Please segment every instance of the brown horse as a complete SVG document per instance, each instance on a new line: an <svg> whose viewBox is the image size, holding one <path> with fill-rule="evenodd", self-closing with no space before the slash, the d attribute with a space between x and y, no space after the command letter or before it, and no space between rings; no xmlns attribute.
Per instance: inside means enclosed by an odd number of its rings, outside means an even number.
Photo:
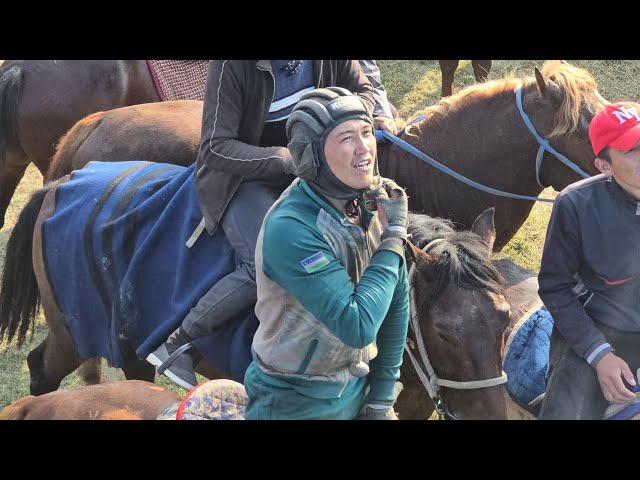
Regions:
<svg viewBox="0 0 640 480"><path fill-rule="evenodd" d="M134 380L126 381L112 382L84 387L60 390L39 396L29 396L18 399L0 412L0 420L155 420L161 412L169 406L181 400L179 395L164 388L149 382Z"/></svg>
<svg viewBox="0 0 640 480"><path fill-rule="evenodd" d="M6 60L0 67L0 229L4 223L5 212L13 194L29 163L33 162L44 176L48 169L55 143L75 122L93 112L112 109L128 105L160 101L159 97L148 67L145 60Z"/></svg>
<svg viewBox="0 0 640 480"><path fill-rule="evenodd" d="M424 111L426 119L408 128L404 139L443 164L481 184L516 194L538 196L543 190L536 177L536 155L538 144L523 122L516 106L514 89L522 84L524 109L540 134L549 137L553 146L588 173L597 174L588 137L588 125L594 113L605 105L589 72L561 62L547 62L535 77L522 79L508 78L472 86ZM195 154L188 160L182 152L197 151L198 141L194 134L200 127L202 112L194 105L189 117L178 109L179 102L173 102L174 108L166 108L160 104L129 107L121 113L115 111L89 117L72 129L60 143L48 178L59 178L90 160L139 159L184 165L195 161ZM497 237L493 247L497 252L508 243L527 218L535 202L494 196L474 189L438 171L395 145L381 145L378 149L381 174L396 180L408 190L411 210L437 217L448 218L469 229L477 215L488 208L495 207ZM546 152L540 170L541 183L559 190L581 177ZM89 131L88 145L82 145ZM127 134L127 130L135 131L135 135ZM182 137L183 130L191 133Z"/></svg>
<svg viewBox="0 0 640 480"><path fill-rule="evenodd" d="M459 65L459 60L439 60L439 66L441 71L442 81L441 96L445 97L453 95L454 91L454 85L455 73ZM486 81L491 70L492 64L492 60L471 60L472 67L474 72L474 77L477 82L482 82Z"/></svg>
<svg viewBox="0 0 640 480"><path fill-rule="evenodd" d="M476 218L471 232L452 232L451 223L422 216L412 216L412 230L420 242L429 241L435 236L444 237L440 245L424 254L416 250L412 257L417 263L421 280L416 290L425 337L436 334L429 330L427 322L432 319L442 326L453 320L482 327L476 334L484 342L494 338L501 339L508 322L508 305L502 294L499 275L490 262L490 253L495 232L493 225L493 208ZM60 180L49 184L35 194L23 210L9 240L0 301L0 339L11 341L17 333L18 345L22 344L29 330L33 331L36 308L41 300L49 331L44 341L29 353L27 361L31 377L31 394L44 394L57 389L62 379L87 359L80 357L53 294L52 279L58 278L48 270L43 249L43 223L55 211L57 187L66 181ZM475 418L481 411L493 418L506 418L506 409L504 401L496 403L496 399L504 397L502 388L498 387L466 397L474 401L451 405L462 418ZM141 359L126 358L123 369L127 379L154 380L154 368ZM486 350L478 347L467 352L468 343L460 343L456 348L467 355L466 360L473 365L485 365ZM223 378L227 375L202 361L196 368L208 378ZM417 394L423 396L422 385L413 383L409 380L404 388L408 397ZM439 358L434 357L433 364L437 371L446 371ZM500 356L499 345L487 343L489 351L496 346L496 357ZM486 375L484 368L470 372L474 375ZM482 332L491 332L488 338ZM430 343L429 348L438 349ZM431 413L427 408L424 415Z"/></svg>

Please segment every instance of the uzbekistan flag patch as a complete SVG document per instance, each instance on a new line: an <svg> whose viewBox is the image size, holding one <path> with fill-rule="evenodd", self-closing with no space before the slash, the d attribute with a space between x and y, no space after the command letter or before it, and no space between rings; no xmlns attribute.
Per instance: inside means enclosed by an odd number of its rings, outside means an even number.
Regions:
<svg viewBox="0 0 640 480"><path fill-rule="evenodd" d="M322 251L315 254L301 261L300 263L307 273L313 273L316 271L329 264L329 261Z"/></svg>

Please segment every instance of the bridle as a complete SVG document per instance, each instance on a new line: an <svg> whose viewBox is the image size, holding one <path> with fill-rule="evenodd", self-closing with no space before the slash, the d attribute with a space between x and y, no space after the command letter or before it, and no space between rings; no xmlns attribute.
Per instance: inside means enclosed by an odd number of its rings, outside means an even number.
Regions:
<svg viewBox="0 0 640 480"><path fill-rule="evenodd" d="M424 371L412 351L415 347L408 338L404 348L407 352L417 374L435 406L437 413L450 419L458 420L459 418L447 408L440 394L440 387L463 390L469 390L492 387L507 383L507 375L503 370L501 376L483 380L465 381L454 381L440 378L435 372L429 359L421 332L415 301L415 288L413 280L416 268L416 262L411 267L409 273L410 295L410 326L415 336L420 358L424 367ZM445 240L440 238L430 241L422 250L426 253L434 245Z"/></svg>
<svg viewBox="0 0 640 480"><path fill-rule="evenodd" d="M543 185L540 178L540 172L545 151L553 155L566 166L584 178L590 177L590 175L584 171L578 166L564 155L551 146L549 140L539 135L530 119L524 110L522 100L522 86L518 86L515 90L516 102L521 118L538 143L539 147L536 158L535 170L536 172L536 181L540 187L545 188L548 186Z"/></svg>
<svg viewBox="0 0 640 480"><path fill-rule="evenodd" d="M383 130L376 130L376 139L381 142L388 141L443 173L475 189L492 195L519 200L553 203L555 199L510 193L499 190L479 183L459 173L439 162L397 136ZM526 126L538 143L539 147L536 158L535 170L537 183L540 187L545 188L540 179L540 172L545 151L549 152L566 166L584 178L591 176L552 146L549 140L539 135L530 119L523 109L522 100L522 86L518 86L515 90L516 104L521 117ZM426 118L423 114L408 123L398 135L402 134L408 126Z"/></svg>

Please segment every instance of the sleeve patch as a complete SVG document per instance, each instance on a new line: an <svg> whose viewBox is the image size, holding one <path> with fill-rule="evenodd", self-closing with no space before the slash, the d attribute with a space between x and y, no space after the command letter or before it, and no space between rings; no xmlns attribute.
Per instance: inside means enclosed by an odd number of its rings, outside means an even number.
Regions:
<svg viewBox="0 0 640 480"><path fill-rule="evenodd" d="M300 263L307 273L312 273L322 268L330 263L326 256L325 256L323 252L319 252L301 261Z"/></svg>

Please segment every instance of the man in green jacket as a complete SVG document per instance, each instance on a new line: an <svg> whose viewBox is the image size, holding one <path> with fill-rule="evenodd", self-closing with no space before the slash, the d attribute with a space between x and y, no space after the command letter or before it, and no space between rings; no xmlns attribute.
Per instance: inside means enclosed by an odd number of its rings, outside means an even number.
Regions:
<svg viewBox="0 0 640 480"><path fill-rule="evenodd" d="M218 60L210 61L203 115L203 126L195 176L196 190L204 219L187 244L192 245L205 229L211 235L221 226L235 253L237 268L217 282L198 302L164 344L146 358L174 382L188 389L195 385L193 349L189 348L193 339L210 334L216 328L252 307L256 300L254 255L257 236L266 211L293 179L294 164L286 145L285 124L293 107L301 95L317 87L340 86L357 93L371 112L375 103L373 89L356 60L301 61L297 60Z"/></svg>
<svg viewBox="0 0 640 480"><path fill-rule="evenodd" d="M246 419L397 419L393 407L398 391L396 387L408 325L408 282L403 249L407 234L407 196L393 181L376 176L376 146L371 115L360 98L341 88L315 89L300 99L287 123L288 144L298 177L270 209L262 225L256 249L256 272L258 299L255 311L260 323L252 344L253 361L247 370L244 383L249 398ZM373 213L364 208L365 203L377 206L377 211Z"/></svg>

